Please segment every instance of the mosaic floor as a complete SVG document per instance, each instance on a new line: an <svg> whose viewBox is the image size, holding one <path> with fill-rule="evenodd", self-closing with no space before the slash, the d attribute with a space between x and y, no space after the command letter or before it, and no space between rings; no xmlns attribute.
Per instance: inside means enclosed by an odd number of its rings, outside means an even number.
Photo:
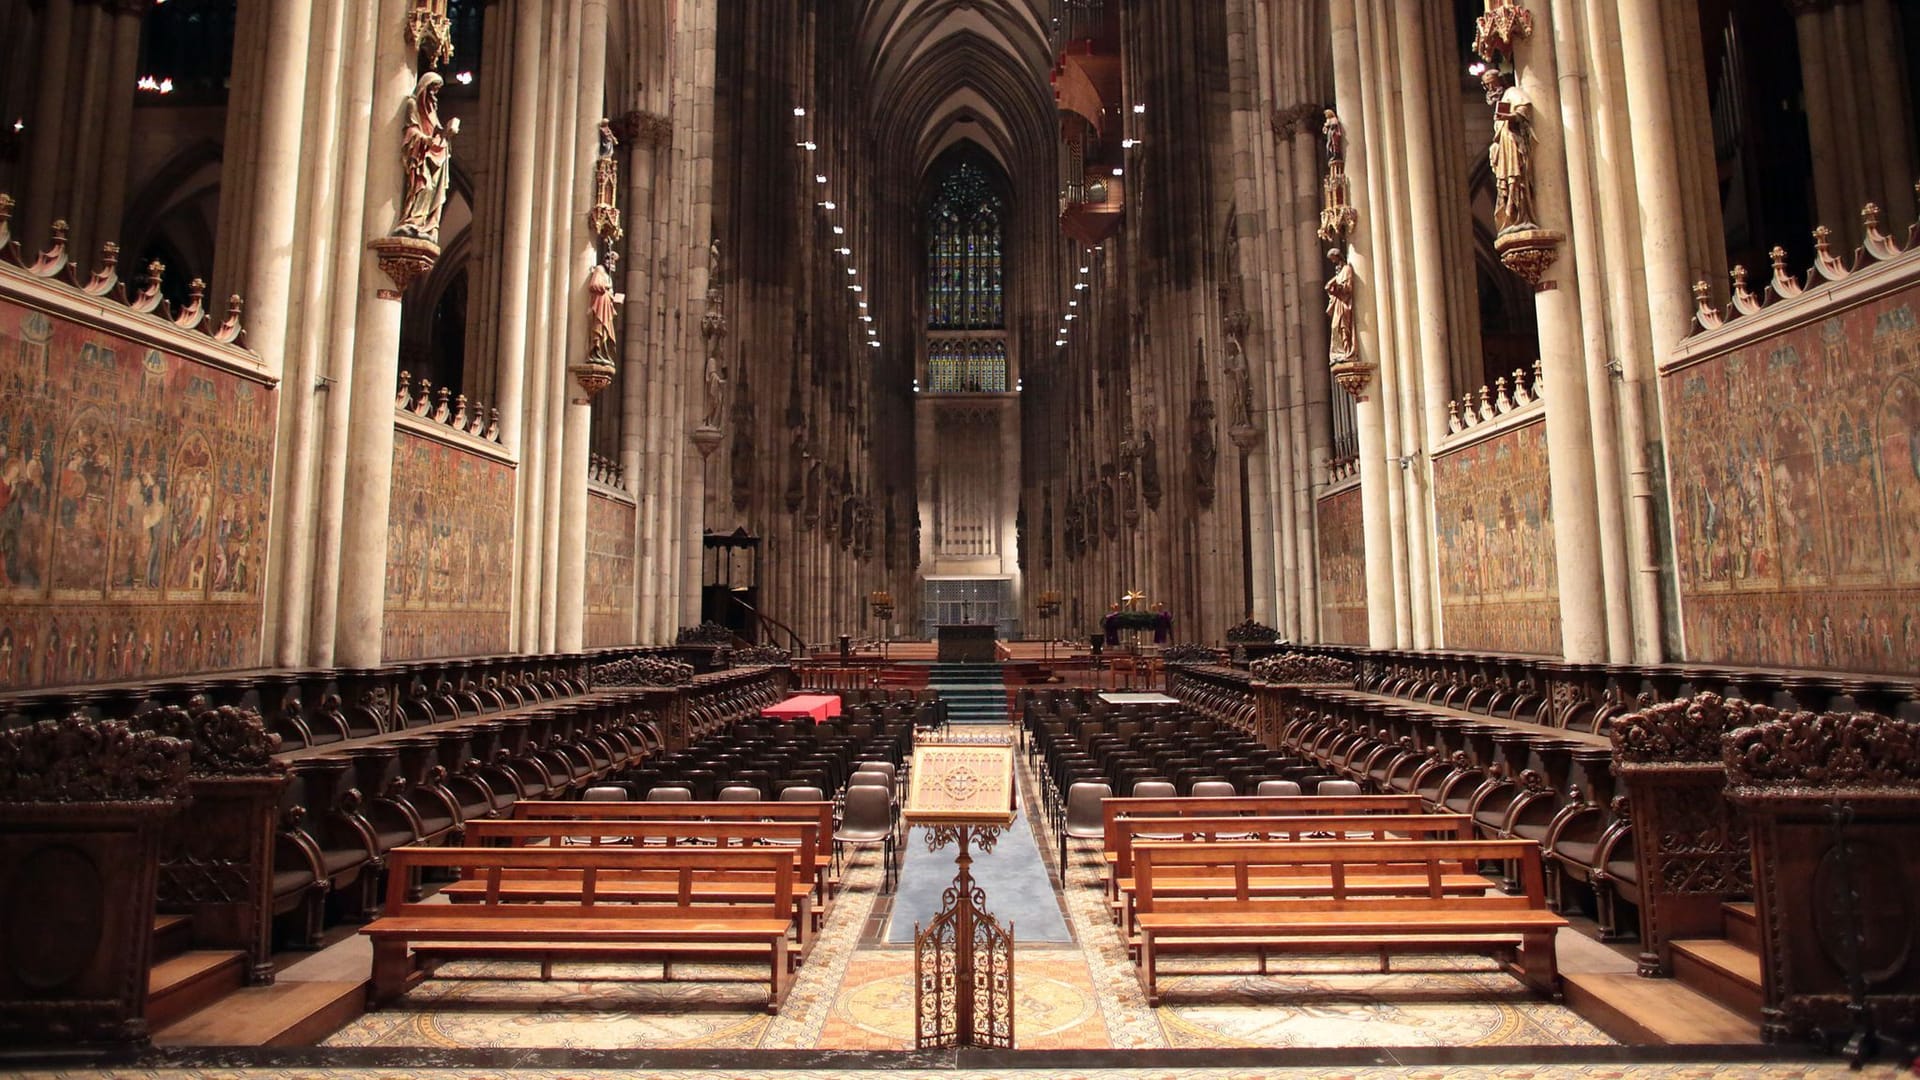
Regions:
<svg viewBox="0 0 1920 1080"><path fill-rule="evenodd" d="M1538 1000L1488 961L1471 957L1427 959L1383 976L1365 959L1311 959L1289 964L1286 973L1259 974L1250 960L1191 960L1163 977L1166 1007L1147 1009L1118 929L1106 917L1097 848L1086 844L1071 851L1065 904L1074 944L1021 946L1016 953L1016 1033L1022 1050L1403 1047L1602 1046L1611 1040L1568 1008ZM912 948L882 945L862 934L874 909L880 873L877 851L855 854L842 891L779 1016L765 1015L757 969L676 965L675 982L662 982L659 965L559 964L551 981L540 982L535 965L508 961L451 962L397 1004L358 1019L326 1042L336 1048L653 1050L712 1049L899 1051L913 1046ZM1043 835L1038 846L1050 875L1057 873L1054 844ZM917 859L922 873L947 873L943 859ZM1026 806L1039 805L1023 763Z"/></svg>
<svg viewBox="0 0 1920 1080"><path fill-rule="evenodd" d="M921 1067L836 1065L830 1068L685 1068L653 1069L582 1067L382 1068L299 1067L33 1071L14 1074L24 1080L95 1080L106 1077L164 1080L349 1080L637 1080L845 1080L850 1075L870 1071L893 1080L998 1080L1009 1077L1044 1077L1053 1080L1262 1080L1267 1077L1300 1080L1839 1080L1846 1077L1890 1078L1911 1074L1891 1067L1871 1066L1855 1073L1840 1063L1739 1062L1607 1064L1401 1065L1385 1064L1287 1066L1264 1064L1217 1067L1086 1068L1043 1064L1030 1067Z"/></svg>

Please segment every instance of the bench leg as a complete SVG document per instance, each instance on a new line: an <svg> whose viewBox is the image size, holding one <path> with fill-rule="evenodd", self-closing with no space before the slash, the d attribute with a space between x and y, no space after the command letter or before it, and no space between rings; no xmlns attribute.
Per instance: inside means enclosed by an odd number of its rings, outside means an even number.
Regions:
<svg viewBox="0 0 1920 1080"><path fill-rule="evenodd" d="M1557 972L1557 961L1555 949L1555 934L1550 931L1542 933L1531 933L1524 935L1519 953L1522 978L1536 991L1555 1000L1559 999L1561 990Z"/></svg>
<svg viewBox="0 0 1920 1080"><path fill-rule="evenodd" d="M1143 992L1150 1007L1157 1007L1161 1004L1157 988L1156 957L1151 933L1143 930L1141 934L1139 969Z"/></svg>
<svg viewBox="0 0 1920 1080"><path fill-rule="evenodd" d="M784 936L774 941L771 961L770 990L767 1009L770 1014L777 1014L786 989L788 962L788 943Z"/></svg>
<svg viewBox="0 0 1920 1080"><path fill-rule="evenodd" d="M382 937L374 939L369 993L370 1005L376 1008L403 994L408 987L413 970L406 939Z"/></svg>

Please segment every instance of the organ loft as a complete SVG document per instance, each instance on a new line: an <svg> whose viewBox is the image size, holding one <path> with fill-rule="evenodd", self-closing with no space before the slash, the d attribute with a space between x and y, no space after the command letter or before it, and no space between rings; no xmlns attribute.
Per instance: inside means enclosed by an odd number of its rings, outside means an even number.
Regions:
<svg viewBox="0 0 1920 1080"><path fill-rule="evenodd" d="M1920 0L0 0L0 1067L37 1075L669 1074L1212 1077L1443 1068L1472 1075L1821 1076L1917 1064L1920 1027Z"/></svg>

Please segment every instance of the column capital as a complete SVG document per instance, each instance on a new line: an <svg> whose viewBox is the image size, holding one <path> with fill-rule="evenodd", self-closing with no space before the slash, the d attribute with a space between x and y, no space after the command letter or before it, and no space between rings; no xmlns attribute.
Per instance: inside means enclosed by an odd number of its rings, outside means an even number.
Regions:
<svg viewBox="0 0 1920 1080"><path fill-rule="evenodd" d="M621 118L619 136L634 146L644 146L656 149L671 145L673 133L673 125L670 117L657 113L635 110Z"/></svg>
<svg viewBox="0 0 1920 1080"><path fill-rule="evenodd" d="M1321 116L1325 106L1316 102L1302 102L1290 106L1274 107L1270 120L1274 133L1284 138L1291 138L1303 132L1311 131L1313 122Z"/></svg>

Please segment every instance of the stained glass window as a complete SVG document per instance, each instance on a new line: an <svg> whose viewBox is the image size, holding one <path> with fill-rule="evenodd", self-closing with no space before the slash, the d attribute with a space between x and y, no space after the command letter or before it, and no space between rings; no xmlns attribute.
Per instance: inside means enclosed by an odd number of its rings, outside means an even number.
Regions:
<svg viewBox="0 0 1920 1080"><path fill-rule="evenodd" d="M927 287L930 329L999 329L1004 327L1002 292L1002 204L982 166L964 159L951 167L941 179L929 213Z"/></svg>

